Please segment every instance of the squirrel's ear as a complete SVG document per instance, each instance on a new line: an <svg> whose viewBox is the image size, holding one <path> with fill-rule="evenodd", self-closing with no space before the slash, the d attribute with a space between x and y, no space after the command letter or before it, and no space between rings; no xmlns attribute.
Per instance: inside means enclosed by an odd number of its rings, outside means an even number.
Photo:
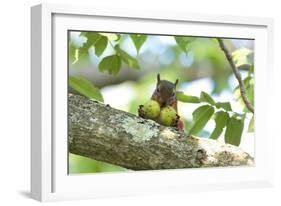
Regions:
<svg viewBox="0 0 281 206"><path fill-rule="evenodd" d="M159 84L161 80L160 78L160 74L158 72L157 77L157 84Z"/></svg>
<svg viewBox="0 0 281 206"><path fill-rule="evenodd" d="M177 78L174 84L176 86L177 85L179 80Z"/></svg>

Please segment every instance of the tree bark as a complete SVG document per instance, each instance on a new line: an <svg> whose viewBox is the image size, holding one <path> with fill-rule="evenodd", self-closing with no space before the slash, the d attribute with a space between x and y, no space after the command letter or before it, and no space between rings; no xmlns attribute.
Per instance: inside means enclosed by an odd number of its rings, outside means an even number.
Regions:
<svg viewBox="0 0 281 206"><path fill-rule="evenodd" d="M173 128L163 126L151 120L144 119L129 113L112 108L108 105L97 102L78 95L69 95L69 129L68 134L69 150L71 153L114 164L128 169L137 170L168 169L183 168L213 167L226 166L254 165L254 159L247 153L238 147L227 144L220 143L219 141L205 138L201 138L193 136L187 136L185 133Z"/></svg>

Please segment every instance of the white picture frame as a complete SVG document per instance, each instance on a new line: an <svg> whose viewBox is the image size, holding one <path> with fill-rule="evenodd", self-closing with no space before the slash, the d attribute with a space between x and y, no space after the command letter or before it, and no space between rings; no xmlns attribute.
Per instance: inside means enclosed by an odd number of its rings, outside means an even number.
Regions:
<svg viewBox="0 0 281 206"><path fill-rule="evenodd" d="M273 185L273 135L269 128L268 121L271 102L269 92L272 85L273 70L272 61L272 37L273 21L267 18L193 14L187 13L166 13L146 11L118 10L111 8L94 8L90 7L50 4L43 4L32 7L31 14L32 84L31 89L32 95L31 166L31 197L37 200L42 201L77 199L142 194L179 192L233 189L252 187L267 187ZM255 38L256 42L255 49L255 64L257 65L255 81L255 113L256 117L255 122L255 166L251 167L190 169L116 173L70 176L67 173L67 69L66 65L67 59L67 44L65 31L70 29L77 30L93 30L97 29L104 31L111 31L197 35L209 36ZM264 135L267 139L260 141ZM167 30L167 26L174 29ZM154 29L157 23L157 30ZM267 85L266 89L263 85Z"/></svg>

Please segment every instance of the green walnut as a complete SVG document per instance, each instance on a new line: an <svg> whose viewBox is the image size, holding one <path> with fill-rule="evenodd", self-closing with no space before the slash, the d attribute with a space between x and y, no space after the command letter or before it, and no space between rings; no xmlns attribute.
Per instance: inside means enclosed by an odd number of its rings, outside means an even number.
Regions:
<svg viewBox="0 0 281 206"><path fill-rule="evenodd" d="M173 107L172 106L168 106L166 107L165 107L161 110L159 119L161 124L165 125L166 126L171 126L173 121L176 117L177 113Z"/></svg>
<svg viewBox="0 0 281 206"><path fill-rule="evenodd" d="M154 100L151 100L149 101L143 105L143 109L145 117L150 119L154 119L158 117L160 113L160 106L158 102Z"/></svg>

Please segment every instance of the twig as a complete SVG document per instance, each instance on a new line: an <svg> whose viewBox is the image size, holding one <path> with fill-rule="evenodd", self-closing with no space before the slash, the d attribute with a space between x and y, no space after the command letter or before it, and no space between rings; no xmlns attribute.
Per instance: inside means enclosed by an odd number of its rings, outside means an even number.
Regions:
<svg viewBox="0 0 281 206"><path fill-rule="evenodd" d="M239 83L240 92L243 100L245 104L249 111L252 111L250 112L254 113L254 108L247 97L246 93L245 86L240 73L234 63L231 55L227 49L222 39L218 38L217 39L218 41L221 49L222 49L231 67L235 76Z"/></svg>

